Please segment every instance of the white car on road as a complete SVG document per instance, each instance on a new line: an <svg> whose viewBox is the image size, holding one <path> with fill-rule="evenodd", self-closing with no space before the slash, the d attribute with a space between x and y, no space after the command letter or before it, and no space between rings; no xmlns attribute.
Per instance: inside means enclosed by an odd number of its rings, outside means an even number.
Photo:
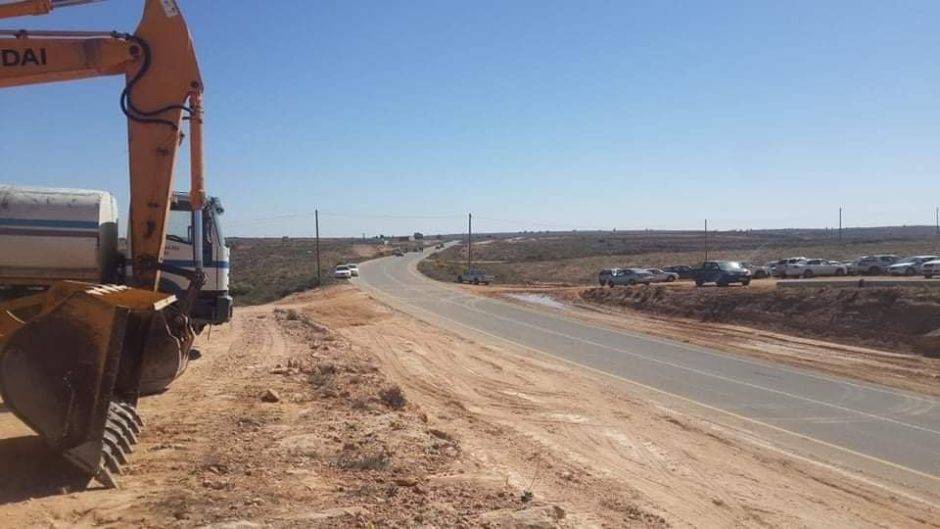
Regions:
<svg viewBox="0 0 940 529"><path fill-rule="evenodd" d="M890 275L902 275L911 276L923 273L922 267L924 263L930 262L938 259L938 256L911 256L903 259L889 266L887 270Z"/></svg>
<svg viewBox="0 0 940 529"><path fill-rule="evenodd" d="M358 277L359 275L359 270L357 264L355 264L349 263L349 264L342 265L348 268L350 272L353 277Z"/></svg>
<svg viewBox="0 0 940 529"><path fill-rule="evenodd" d="M347 279L351 278L353 274L347 265L339 265L334 269L333 277L337 279Z"/></svg>

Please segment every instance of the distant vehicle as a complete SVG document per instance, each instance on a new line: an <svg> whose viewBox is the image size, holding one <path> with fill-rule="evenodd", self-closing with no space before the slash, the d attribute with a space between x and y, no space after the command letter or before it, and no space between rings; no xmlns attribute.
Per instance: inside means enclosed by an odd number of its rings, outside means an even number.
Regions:
<svg viewBox="0 0 940 529"><path fill-rule="evenodd" d="M846 261L842 263L846 268L847 275L857 275L857 263L854 261Z"/></svg>
<svg viewBox="0 0 940 529"><path fill-rule="evenodd" d="M694 274L693 273L694 269L690 266L686 265L676 265L663 268L667 272L672 272L678 274L679 279L692 279Z"/></svg>
<svg viewBox="0 0 940 529"><path fill-rule="evenodd" d="M741 266L746 269L750 271L753 279L760 279L768 277L771 275L771 269L769 265L756 265L746 262L740 262Z"/></svg>
<svg viewBox="0 0 940 529"><path fill-rule="evenodd" d="M613 268L609 269L603 269L599 272L598 277L598 282L601 287L607 286L609 281L620 269L618 268Z"/></svg>
<svg viewBox="0 0 940 529"><path fill-rule="evenodd" d="M675 272L668 272L661 269L655 268L650 268L645 270L652 275L652 282L672 282L679 279L679 274Z"/></svg>
<svg viewBox="0 0 940 529"><path fill-rule="evenodd" d="M784 278L789 277L798 277L803 272L800 269L799 273L795 273L791 268L800 268L800 265L808 259L805 257L791 257L777 261L776 265L774 268L773 272L776 277Z"/></svg>
<svg viewBox="0 0 940 529"><path fill-rule="evenodd" d="M404 252L400 249L395 249L393 253L394 256L400 257L404 256Z"/></svg>
<svg viewBox="0 0 940 529"><path fill-rule="evenodd" d="M932 279L935 275L940 277L940 259L925 262L921 264L921 272L926 279Z"/></svg>
<svg viewBox="0 0 940 529"><path fill-rule="evenodd" d="M352 277L352 273L348 266L344 265L339 265L334 269L333 277L337 279L348 279Z"/></svg>
<svg viewBox="0 0 940 529"><path fill-rule="evenodd" d="M358 277L359 275L359 270L357 264L350 264L352 263L344 265L350 270L352 276L354 277Z"/></svg>
<svg viewBox="0 0 940 529"><path fill-rule="evenodd" d="M887 270L890 275L902 275L909 276L918 275L923 272L922 267L924 263L937 260L939 256L912 256L899 261L889 266Z"/></svg>
<svg viewBox="0 0 940 529"><path fill-rule="evenodd" d="M896 263L899 259L898 255L888 254L881 255L865 256L856 260L856 272L860 274L875 275L887 273L887 268Z"/></svg>
<svg viewBox="0 0 940 529"><path fill-rule="evenodd" d="M800 277L807 278L818 276L842 276L847 275L847 268L842 262L820 259L809 259L801 264L802 272Z"/></svg>
<svg viewBox="0 0 940 529"><path fill-rule="evenodd" d="M436 249L443 249L445 247L443 243L440 243L435 246Z"/></svg>
<svg viewBox="0 0 940 529"><path fill-rule="evenodd" d="M456 281L459 283L471 283L476 285L481 284L489 285L495 278L495 276L487 274L479 270L467 270L458 275Z"/></svg>
<svg viewBox="0 0 940 529"><path fill-rule="evenodd" d="M770 261L763 266L765 266L769 269L771 277L772 276L776 276L777 261Z"/></svg>
<svg viewBox="0 0 940 529"><path fill-rule="evenodd" d="M742 266L739 262L731 261L704 261L700 267L696 269L694 279L696 286L702 286L707 283L714 283L721 287L727 286L732 283L739 283L745 286L750 284L752 277L751 272Z"/></svg>
<svg viewBox="0 0 940 529"><path fill-rule="evenodd" d="M616 273L609 278L607 282L607 286L612 287L619 285L624 286L631 286L639 284L648 285L653 282L653 274L644 269L636 268L623 268L616 269Z"/></svg>

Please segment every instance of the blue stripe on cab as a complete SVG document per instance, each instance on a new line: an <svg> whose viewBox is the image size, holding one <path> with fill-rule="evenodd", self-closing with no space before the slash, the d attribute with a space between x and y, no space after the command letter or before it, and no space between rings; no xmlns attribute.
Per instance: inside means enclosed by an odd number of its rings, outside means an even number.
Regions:
<svg viewBox="0 0 940 529"><path fill-rule="evenodd" d="M53 219L28 219L6 218L0 217L0 226L11 226L33 228L57 228L78 229L97 230L99 226L98 222L94 221L55 220Z"/></svg>
<svg viewBox="0 0 940 529"><path fill-rule="evenodd" d="M195 263L191 260L164 260L163 262L168 265L183 268L195 268ZM230 261L210 261L204 261L204 267L208 268L230 269Z"/></svg>

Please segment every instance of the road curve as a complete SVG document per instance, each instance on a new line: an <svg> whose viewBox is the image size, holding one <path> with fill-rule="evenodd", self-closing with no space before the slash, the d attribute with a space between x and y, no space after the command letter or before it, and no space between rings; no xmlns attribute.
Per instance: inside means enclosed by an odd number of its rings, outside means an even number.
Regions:
<svg viewBox="0 0 940 529"><path fill-rule="evenodd" d="M791 436L790 443L812 459L831 462L839 467L857 470L940 495L940 399L664 340L591 324L566 316L563 312L541 310L486 297L428 279L416 271L416 263L425 255L410 253L402 257L388 257L360 264L361 275L353 282L407 313L471 338L482 337L509 342L561 358L691 402L715 413L756 424L774 433L775 441Z"/></svg>

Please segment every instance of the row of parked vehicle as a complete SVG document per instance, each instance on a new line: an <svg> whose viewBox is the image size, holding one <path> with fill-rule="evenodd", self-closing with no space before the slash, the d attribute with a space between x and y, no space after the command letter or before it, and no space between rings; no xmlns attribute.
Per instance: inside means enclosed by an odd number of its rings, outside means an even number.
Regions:
<svg viewBox="0 0 940 529"><path fill-rule="evenodd" d="M752 272L741 263L733 261L705 261L697 268L690 267L685 265L669 267L664 269L654 268L614 268L601 270L598 277L599 285L608 287L621 286L645 285L662 282L671 282L681 279L693 279L698 287L708 283L714 283L720 286L726 286L733 283L739 283L745 286L749 285L753 276Z"/></svg>
<svg viewBox="0 0 940 529"><path fill-rule="evenodd" d="M804 257L794 257L780 260L775 263L769 264L772 276L783 278L792 278L796 277L807 278L822 276L868 275L885 275L910 276L923 275L927 278L931 278L935 275L940 276L940 256L932 255L911 256L904 258L891 254L864 256L854 260L844 262L821 259L808 259Z"/></svg>
<svg viewBox="0 0 940 529"><path fill-rule="evenodd" d="M630 286L640 284L648 284L662 282L672 282L680 278L679 274L677 273L656 268L611 268L602 270L599 274L598 279L601 286Z"/></svg>
<svg viewBox="0 0 940 529"><path fill-rule="evenodd" d="M601 286L628 286L688 279L693 280L699 286L709 283L725 286L732 283L750 284L751 280L769 277L788 278L809 278L827 276L842 276L859 274L870 275L887 274L905 276L921 275L929 279L940 274L940 256L925 255L902 258L896 255L886 254L867 256L846 262L824 259L812 259L804 257L793 257L758 265L746 262L728 261L705 261L697 268L685 265L670 266L663 269L655 268L613 268L600 270L598 281Z"/></svg>

